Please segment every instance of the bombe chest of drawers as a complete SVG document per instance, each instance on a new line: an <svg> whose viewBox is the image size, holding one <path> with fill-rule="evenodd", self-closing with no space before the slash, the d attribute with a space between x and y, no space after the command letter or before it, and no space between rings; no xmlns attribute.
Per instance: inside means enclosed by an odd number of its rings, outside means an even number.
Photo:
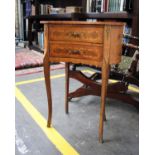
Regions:
<svg viewBox="0 0 155 155"><path fill-rule="evenodd" d="M65 71L66 88L65 93L65 110L67 114L69 106L68 102L70 98L83 96L86 95L96 95L101 96L99 128L99 141L102 142L103 138L103 131L105 107L105 101L107 89L109 70L111 64L118 64L121 60L123 25L124 27L124 23L118 22L97 22L75 21L41 21L44 25L44 71L48 102L48 120L47 124L48 128L51 124L52 112L52 99L50 79L50 62L66 62ZM72 64L82 64L99 67L101 68L102 77L101 84L91 80L87 77L80 71L71 71L69 65ZM78 80L88 86L87 88L81 87L76 92L69 93L69 78L73 78Z"/></svg>

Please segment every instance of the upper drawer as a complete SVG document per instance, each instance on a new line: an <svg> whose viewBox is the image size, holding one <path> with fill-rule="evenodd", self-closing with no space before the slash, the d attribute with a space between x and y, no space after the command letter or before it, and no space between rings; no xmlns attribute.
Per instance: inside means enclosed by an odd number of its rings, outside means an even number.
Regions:
<svg viewBox="0 0 155 155"><path fill-rule="evenodd" d="M52 41L73 41L80 42L97 43L102 43L103 41L103 28L101 27L95 27L95 28L91 26L87 25L81 26L83 27L72 25L74 26L68 25L63 26L61 25L55 25L57 26L51 25L49 28L49 33L50 31L49 40Z"/></svg>

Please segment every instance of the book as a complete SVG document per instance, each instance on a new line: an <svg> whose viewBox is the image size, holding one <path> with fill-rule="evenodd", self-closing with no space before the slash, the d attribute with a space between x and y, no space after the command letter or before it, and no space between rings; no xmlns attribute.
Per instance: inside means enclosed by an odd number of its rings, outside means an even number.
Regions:
<svg viewBox="0 0 155 155"><path fill-rule="evenodd" d="M86 7L86 11L87 13L92 12L103 12L103 6L104 0L87 0Z"/></svg>
<svg viewBox="0 0 155 155"><path fill-rule="evenodd" d="M116 12L123 11L123 6L124 0L109 0L108 11L111 12Z"/></svg>
<svg viewBox="0 0 155 155"><path fill-rule="evenodd" d="M125 11L131 12L133 8L133 0L124 0L123 9Z"/></svg>
<svg viewBox="0 0 155 155"><path fill-rule="evenodd" d="M124 0L121 0L120 5L120 11L121 11L125 10L123 8Z"/></svg>
<svg viewBox="0 0 155 155"><path fill-rule="evenodd" d="M40 49L44 49L44 32L38 32L38 44Z"/></svg>
<svg viewBox="0 0 155 155"><path fill-rule="evenodd" d="M96 12L101 12L101 8L102 0L96 0Z"/></svg>
<svg viewBox="0 0 155 155"><path fill-rule="evenodd" d="M65 8L65 12L68 13L81 13L82 11L82 7L72 6L68 6Z"/></svg>
<svg viewBox="0 0 155 155"><path fill-rule="evenodd" d="M36 6L32 5L31 15L33 16L37 15L35 13L35 7Z"/></svg>
<svg viewBox="0 0 155 155"><path fill-rule="evenodd" d="M92 0L91 5L91 12L96 12L96 0Z"/></svg>
<svg viewBox="0 0 155 155"><path fill-rule="evenodd" d="M105 0L102 0L101 3L101 12L103 12L105 11L104 8L105 3L104 5Z"/></svg>
<svg viewBox="0 0 155 155"><path fill-rule="evenodd" d="M86 12L116 12L123 11L124 9L124 1L127 1L125 0L87 0L86 7Z"/></svg>
<svg viewBox="0 0 155 155"><path fill-rule="evenodd" d="M46 15L50 14L50 9L54 6L46 4L41 4L40 7L40 14L42 15Z"/></svg>
<svg viewBox="0 0 155 155"><path fill-rule="evenodd" d="M87 13L91 12L91 8L92 0L87 0L86 5L86 11Z"/></svg>
<svg viewBox="0 0 155 155"><path fill-rule="evenodd" d="M104 2L104 12L107 12L108 10L109 4L109 0L104 0L103 4Z"/></svg>

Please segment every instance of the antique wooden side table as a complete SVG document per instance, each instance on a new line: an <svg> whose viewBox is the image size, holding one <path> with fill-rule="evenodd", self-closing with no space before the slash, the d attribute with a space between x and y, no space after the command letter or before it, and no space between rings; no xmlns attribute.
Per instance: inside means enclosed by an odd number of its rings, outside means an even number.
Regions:
<svg viewBox="0 0 155 155"><path fill-rule="evenodd" d="M97 22L75 21L41 21L44 25L44 71L46 87L48 102L48 119L47 126L50 127L52 118L52 99L50 79L50 62L66 62L65 73L66 84L65 101L65 110L68 114L68 101L70 98L83 96L86 95L96 95L101 96L100 112L99 125L99 142L103 142L103 130L105 114L105 101L107 89L109 72L110 66L112 64L118 64L121 60L122 36L124 23L120 22ZM100 83L93 81L89 78L79 71L71 71L69 68L70 63L77 64L84 64L99 67L101 67L102 79ZM88 87L81 87L77 90L75 92L69 93L69 78L73 78L80 81Z"/></svg>

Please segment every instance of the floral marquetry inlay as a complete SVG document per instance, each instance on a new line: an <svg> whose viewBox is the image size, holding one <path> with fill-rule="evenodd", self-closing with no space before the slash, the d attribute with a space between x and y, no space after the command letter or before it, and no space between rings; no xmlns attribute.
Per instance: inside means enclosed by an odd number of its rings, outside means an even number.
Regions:
<svg viewBox="0 0 155 155"><path fill-rule="evenodd" d="M63 45L54 45L52 46L51 47L51 55L56 56L70 57L79 58L86 58L95 60L100 58L101 56L101 50L103 50L99 47L94 48L82 47L75 46L73 47L67 47L67 45L61 46Z"/></svg>
<svg viewBox="0 0 155 155"><path fill-rule="evenodd" d="M93 51L95 50L81 48L79 49L74 50L70 48L56 48L56 50L55 48L53 52L59 53L62 54L62 53L68 55L66 56L71 55L78 55L85 56L90 57L88 56L93 57L98 55Z"/></svg>
<svg viewBox="0 0 155 155"><path fill-rule="evenodd" d="M103 40L100 36L102 35L103 31L103 29L99 28L94 29L90 27L86 28L87 27L81 28L72 27L69 29L68 27L68 29L64 27L65 28L57 28L53 27L55 28L50 28L50 36L51 36L50 40L55 40L72 41L82 41L96 43L102 43L103 41Z"/></svg>
<svg viewBox="0 0 155 155"><path fill-rule="evenodd" d="M54 35L58 37L65 37L69 39L74 39L72 38L77 39L83 39L81 38L90 39L94 39L94 40L98 38L99 38L100 35L98 31L86 32L77 32L79 31L75 32L71 32L73 31L68 32L62 31L54 31L53 34Z"/></svg>

